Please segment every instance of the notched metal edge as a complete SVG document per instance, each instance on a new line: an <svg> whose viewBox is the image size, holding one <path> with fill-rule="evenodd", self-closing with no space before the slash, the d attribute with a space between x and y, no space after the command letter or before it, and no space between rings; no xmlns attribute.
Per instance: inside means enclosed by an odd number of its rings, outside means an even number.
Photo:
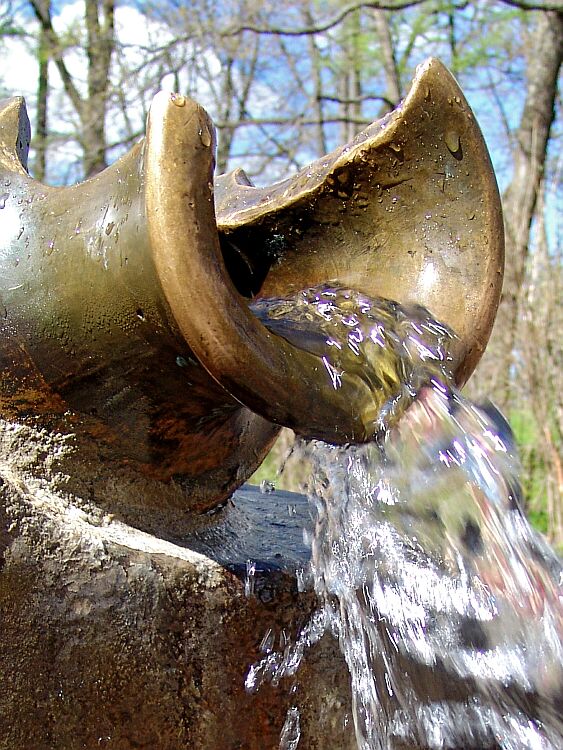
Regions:
<svg viewBox="0 0 563 750"><path fill-rule="evenodd" d="M0 101L0 165L5 168L23 174L27 174L27 162L31 137L31 129L24 97L18 96Z"/></svg>
<svg viewBox="0 0 563 750"><path fill-rule="evenodd" d="M418 67L410 88L406 96L393 111L371 124L357 135L351 142L318 159L284 180L266 187L254 187L246 174L240 168L216 178L215 199L216 203L217 225L220 233L257 223L283 209L288 209L304 202L323 191L326 184L341 170L352 167L361 171L363 158L368 154L390 144L402 119L408 116L422 94L422 88L439 82L442 87L447 86L465 105L469 114L470 109L460 88L448 69L437 58L430 58ZM476 135L481 135L478 127L474 120Z"/></svg>

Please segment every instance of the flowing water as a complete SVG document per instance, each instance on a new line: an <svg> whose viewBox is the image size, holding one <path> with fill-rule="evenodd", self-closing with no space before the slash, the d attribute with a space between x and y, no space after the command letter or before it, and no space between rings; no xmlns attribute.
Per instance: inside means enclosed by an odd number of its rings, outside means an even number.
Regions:
<svg viewBox="0 0 563 750"><path fill-rule="evenodd" d="M271 632L264 637L262 659L251 667L246 679L247 689L256 690L266 679L274 683L295 674L308 649L329 631L337 639L350 672L354 729L359 750L398 748L485 748L557 750L563 746L563 639L562 572L559 560L530 527L521 511L517 459L508 425L492 406L478 407L460 395L453 386L448 352L456 337L420 307L408 308L341 289L310 288L287 300L267 300L255 304L255 312L272 331L319 356L335 389L351 371L373 386L377 406L371 444L342 448L313 442L310 449L314 467L309 496L315 519L309 568L302 576L302 585L314 587L321 605L294 641L276 650ZM291 705L281 734L280 749L297 750L301 734L299 710Z"/></svg>

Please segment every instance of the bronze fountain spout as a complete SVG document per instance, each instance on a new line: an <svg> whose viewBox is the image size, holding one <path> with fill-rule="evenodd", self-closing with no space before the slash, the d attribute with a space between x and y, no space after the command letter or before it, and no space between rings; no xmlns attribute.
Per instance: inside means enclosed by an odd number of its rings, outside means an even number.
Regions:
<svg viewBox="0 0 563 750"><path fill-rule="evenodd" d="M241 170L213 180L215 131L203 108L182 96L159 93L153 102L145 138L102 174L70 188L42 186L25 171L30 129L22 99L5 101L0 112L0 227L1 419L72 436L81 462L96 461L102 472L125 472L180 486L185 507L197 511L209 510L246 480L266 455L281 425L334 442L366 439L365 426L358 417L369 394L354 384L335 390L321 387L316 358L269 333L247 307L253 297L282 296L322 282L335 282L365 293L423 305L459 335L454 367L459 385L467 380L486 346L499 301L503 268L503 232L499 195L487 150L475 119L454 79L440 62L431 59L419 68L408 96L394 112L370 126L349 143L282 182L267 188L254 188Z"/></svg>

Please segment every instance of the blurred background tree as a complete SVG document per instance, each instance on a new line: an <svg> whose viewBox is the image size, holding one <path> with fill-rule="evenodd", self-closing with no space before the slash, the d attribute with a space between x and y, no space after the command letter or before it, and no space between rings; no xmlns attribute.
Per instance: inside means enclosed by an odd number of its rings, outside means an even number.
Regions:
<svg viewBox="0 0 563 750"><path fill-rule="evenodd" d="M383 0L376 2L237 0L4 0L0 5L0 43L5 64L0 72L0 95L25 94L35 131L30 170L40 179L56 184L69 183L97 172L127 149L142 133L151 98L162 87L195 97L210 113L218 128L217 172L243 166L255 183L268 184L324 154L394 107L404 95L417 64L430 55L439 56L457 76L475 112L491 151L503 199L507 245L506 278L499 314L487 353L467 387L471 397L494 400L510 419L520 448L526 503L531 518L555 545L563 545L562 466L563 408L561 382L562 287L560 198L561 194L561 102L558 87L563 49L563 15L559 0ZM302 490L307 479L303 455L285 461L294 437L286 430L255 479L272 479L285 488Z"/></svg>

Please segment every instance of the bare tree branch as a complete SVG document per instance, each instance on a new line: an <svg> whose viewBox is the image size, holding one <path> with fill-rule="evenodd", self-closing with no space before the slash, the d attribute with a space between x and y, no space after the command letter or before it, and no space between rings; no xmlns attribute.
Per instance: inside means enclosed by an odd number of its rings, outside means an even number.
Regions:
<svg viewBox="0 0 563 750"><path fill-rule="evenodd" d="M526 11L555 11L561 13L562 11L562 7L561 2L552 2L538 3L528 2L525 0L499 0L507 5Z"/></svg>
<svg viewBox="0 0 563 750"><path fill-rule="evenodd" d="M249 23L245 23L221 32L221 36L235 36L247 31L256 34L278 36L302 36L313 35L325 32L337 26L349 15L361 9L374 9L380 11L398 11L424 4L427 0L397 0L393 2L387 2L379 0L372 0L368 2L357 2L347 5L337 14L326 22L313 23L301 27L289 28L270 26L260 26ZM499 0L505 4L526 11L552 11L561 12L561 1L552 2L529 2L525 0Z"/></svg>
<svg viewBox="0 0 563 750"><path fill-rule="evenodd" d="M245 120L225 121L215 120L216 127L221 128L245 127L260 126L285 126L289 125L306 126L318 125L318 118L305 118L299 117L277 118L254 118ZM373 121L368 118L351 118L348 116L336 116L325 118L324 124L344 124L351 123L361 127L365 127Z"/></svg>
<svg viewBox="0 0 563 750"><path fill-rule="evenodd" d="M388 95L384 101L386 101L388 109L393 109L400 100L402 95L400 76L395 52L396 48L393 43L388 17L386 13L380 9L375 9L374 14L377 34L382 55Z"/></svg>
<svg viewBox="0 0 563 750"><path fill-rule="evenodd" d="M510 125L505 103L499 93L492 78L492 74L490 70L487 71L488 89L490 91L492 99L499 115L507 141L512 147L513 137L512 129Z"/></svg>
<svg viewBox="0 0 563 750"><path fill-rule="evenodd" d="M63 83L66 92L77 112L81 111L83 101L77 88L64 61L62 51L62 46L52 24L50 2L42 2L42 0L30 0L32 8L43 31L45 41L48 45L50 54L56 65Z"/></svg>
<svg viewBox="0 0 563 750"><path fill-rule="evenodd" d="M387 105L392 109L397 103L385 96L381 95L376 95L366 94L354 99L346 99L333 95L319 95L319 100L324 101L342 104L350 104L358 102L376 101L380 101Z"/></svg>
<svg viewBox="0 0 563 750"><path fill-rule="evenodd" d="M401 10L423 4L428 0L399 0L395 2L383 2L375 0L370 2L357 2L347 5L337 14L327 21L296 28L268 27L263 27L251 24L243 24L221 32L225 36L234 36L246 32L276 36L304 36L317 34L325 32L337 26L348 16L364 8L368 8L393 11Z"/></svg>

